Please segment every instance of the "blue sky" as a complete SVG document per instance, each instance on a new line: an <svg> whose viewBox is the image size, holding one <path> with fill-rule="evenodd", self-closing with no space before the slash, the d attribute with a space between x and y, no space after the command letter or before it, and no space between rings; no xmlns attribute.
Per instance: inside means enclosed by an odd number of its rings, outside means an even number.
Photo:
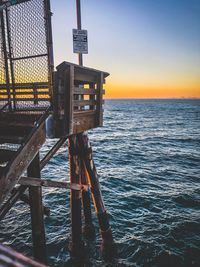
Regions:
<svg viewBox="0 0 200 267"><path fill-rule="evenodd" d="M148 95L150 89L154 90L158 97L163 95L166 88L171 92L177 89L177 94L181 94L181 96L188 97L200 95L200 0L107 0L81 0L82 14L82 28L88 30L89 48L89 54L84 56L84 65L105 70L111 73L108 83L111 94L119 93L120 88L124 86L125 98L130 92L130 97L134 96L146 90ZM77 63L77 56L73 54L72 47L72 28L76 28L76 0L52 0L54 40L55 64L56 65L65 60Z"/></svg>

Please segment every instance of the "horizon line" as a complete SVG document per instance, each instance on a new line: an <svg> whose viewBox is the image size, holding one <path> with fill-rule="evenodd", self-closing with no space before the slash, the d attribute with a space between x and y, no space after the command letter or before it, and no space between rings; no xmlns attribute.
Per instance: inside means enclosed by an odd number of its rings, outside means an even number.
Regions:
<svg viewBox="0 0 200 267"><path fill-rule="evenodd" d="M125 97L113 98L115 97L111 98L106 98L105 96L104 100L149 100L147 99L152 100L174 100L172 99L177 100L200 100L200 97L165 97L167 98L161 97L140 97L142 98L138 97Z"/></svg>

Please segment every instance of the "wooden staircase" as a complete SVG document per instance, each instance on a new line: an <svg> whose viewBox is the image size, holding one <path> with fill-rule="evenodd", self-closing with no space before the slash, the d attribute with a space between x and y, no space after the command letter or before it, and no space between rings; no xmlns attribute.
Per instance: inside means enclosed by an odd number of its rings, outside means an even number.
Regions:
<svg viewBox="0 0 200 267"><path fill-rule="evenodd" d="M34 157L38 152L40 148L45 141L46 137L45 128L45 121L49 113L47 109L47 111L43 113L33 113L16 112L10 113L11 112L0 113L0 204L13 188L16 184L23 173L27 168Z"/></svg>

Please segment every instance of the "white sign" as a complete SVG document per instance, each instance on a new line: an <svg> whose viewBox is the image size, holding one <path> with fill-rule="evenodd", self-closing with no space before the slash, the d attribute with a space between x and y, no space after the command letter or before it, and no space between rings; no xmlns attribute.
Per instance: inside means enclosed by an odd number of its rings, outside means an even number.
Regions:
<svg viewBox="0 0 200 267"><path fill-rule="evenodd" d="M73 52L76 53L84 54L88 54L88 43L87 30L83 30L73 29Z"/></svg>

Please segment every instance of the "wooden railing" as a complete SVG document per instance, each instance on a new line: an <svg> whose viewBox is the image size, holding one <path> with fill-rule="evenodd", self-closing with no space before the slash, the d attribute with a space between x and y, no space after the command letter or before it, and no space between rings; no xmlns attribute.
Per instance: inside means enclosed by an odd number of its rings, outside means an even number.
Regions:
<svg viewBox="0 0 200 267"><path fill-rule="evenodd" d="M47 101L50 97L49 98L49 93L48 84L46 83L17 83L19 84L15 84L14 89L8 88L10 89L8 89L6 84L0 84L0 101L8 101L10 100L14 102L17 101L33 101L35 105L38 101Z"/></svg>

